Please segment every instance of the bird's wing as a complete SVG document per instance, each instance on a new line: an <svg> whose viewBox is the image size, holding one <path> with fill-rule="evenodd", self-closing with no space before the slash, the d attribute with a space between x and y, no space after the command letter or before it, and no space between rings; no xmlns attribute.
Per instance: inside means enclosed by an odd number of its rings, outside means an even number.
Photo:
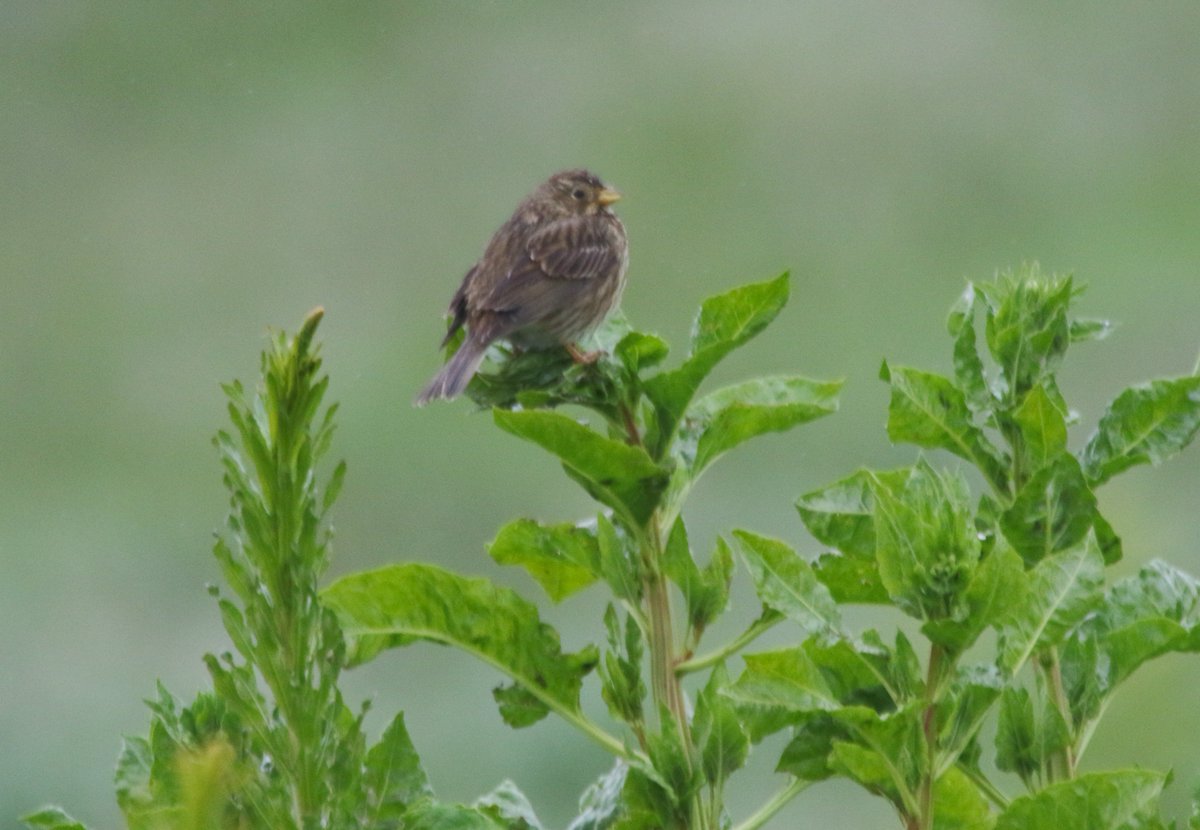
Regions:
<svg viewBox="0 0 1200 830"><path fill-rule="evenodd" d="M529 259L548 277L555 279L589 279L610 275L619 267L619 255L606 223L600 216L578 216L554 222L531 236L527 246Z"/></svg>
<svg viewBox="0 0 1200 830"><path fill-rule="evenodd" d="M616 273L620 266L617 248L598 217L573 217L553 222L531 234L522 246L518 245L508 255L504 271L487 277L481 270L474 282L471 304L473 308L511 316L512 326L520 326L549 312L548 305L575 295L577 290L585 290L588 280ZM496 268L505 260L499 259L489 267Z"/></svg>

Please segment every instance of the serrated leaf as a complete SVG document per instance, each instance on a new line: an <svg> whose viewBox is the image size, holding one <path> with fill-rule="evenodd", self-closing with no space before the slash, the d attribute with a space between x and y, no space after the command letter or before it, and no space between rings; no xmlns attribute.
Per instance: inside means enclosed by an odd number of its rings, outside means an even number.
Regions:
<svg viewBox="0 0 1200 830"><path fill-rule="evenodd" d="M1146 463L1157 465L1187 447L1200 429L1200 374L1168 380L1158 380L1131 387L1123 392L1110 404L1081 455L1084 470L1093 484L1099 484L1131 466Z"/></svg>
<svg viewBox="0 0 1200 830"><path fill-rule="evenodd" d="M39 828L43 830L87 830L86 826L69 815L61 808L54 806L47 806L36 811L22 816L20 820L31 828Z"/></svg>
<svg viewBox="0 0 1200 830"><path fill-rule="evenodd" d="M1048 557L1040 562L1028 575L1028 591L1021 602L1012 606L1003 619L999 631L1000 636L999 653L1000 666L1012 675L1016 673L1035 652L1060 643L1067 632L1101 601L1104 572L1103 560L1089 535L1087 543L1073 550Z"/></svg>
<svg viewBox="0 0 1200 830"><path fill-rule="evenodd" d="M843 382L821 382L793 376L774 376L757 378L721 389L706 396L688 408L683 419L675 451L690 469L693 479L722 454L751 438L770 432L780 432L835 412L837 408L837 396Z"/></svg>
<svg viewBox="0 0 1200 830"><path fill-rule="evenodd" d="M361 663L374 657L383 649L421 640L456 646L489 663L512 678L552 710L569 718L578 712L581 680L595 663L595 653L563 654L557 632L539 619L537 609L510 590L481 579L464 578L431 565L411 563L396 565L343 577L321 593L322 602L336 613L344 634L352 641L352 663Z"/></svg>
<svg viewBox="0 0 1200 830"><path fill-rule="evenodd" d="M1052 554L1072 547L1079 543L1091 528L1096 511L1096 500L1077 461L1069 454L1062 452L1049 463L1037 471L1016 494L1012 504L1000 517L1000 525L1006 538L1030 566Z"/></svg>
<svg viewBox="0 0 1200 830"><path fill-rule="evenodd" d="M1122 830L1142 814L1155 808L1167 777L1162 774L1144 770L1121 770L1082 775L1075 779L1051 784L1035 794L1014 799L998 819L994 830Z"/></svg>
<svg viewBox="0 0 1200 830"><path fill-rule="evenodd" d="M488 548L488 552L497 563L504 565L521 565L536 580L554 602L559 602L566 597L588 586L598 578L599 548L594 530L569 524L544 525L529 519L519 519L504 526Z"/></svg>
<svg viewBox="0 0 1200 830"><path fill-rule="evenodd" d="M889 439L895 442L907 442L921 447L944 449L974 464L997 490L1004 490L1008 482L1003 457L974 422L962 391L946 377L906 367L893 367L884 362L882 374L891 387L887 428Z"/></svg>
<svg viewBox="0 0 1200 830"><path fill-rule="evenodd" d="M764 605L781 613L800 625L806 632L821 633L835 630L840 624L840 613L829 591L816 577L810 565L784 542L741 530L735 530L733 534L753 579L756 592Z"/></svg>
<svg viewBox="0 0 1200 830"><path fill-rule="evenodd" d="M493 412L495 422L504 430L539 445L559 458L570 476L581 483L594 498L632 518L638 524L643 523L654 510L669 480L669 472L654 462L641 447L636 447L605 437L568 416L552 411L512 411L496 408Z"/></svg>
<svg viewBox="0 0 1200 830"><path fill-rule="evenodd" d="M732 351L745 343L760 332L772 321L787 302L789 290L789 275L785 273L773 280L746 285L705 300L693 326L690 355L680 367L654 376L645 382L644 389L655 407L661 445L657 449L660 453L672 437L683 414L698 388L713 367Z"/></svg>
<svg viewBox="0 0 1200 830"><path fill-rule="evenodd" d="M432 791L406 727L403 713L397 713L378 742L366 754L364 769L364 781L373 796L373 802L377 811L401 809L420 798L432 795Z"/></svg>

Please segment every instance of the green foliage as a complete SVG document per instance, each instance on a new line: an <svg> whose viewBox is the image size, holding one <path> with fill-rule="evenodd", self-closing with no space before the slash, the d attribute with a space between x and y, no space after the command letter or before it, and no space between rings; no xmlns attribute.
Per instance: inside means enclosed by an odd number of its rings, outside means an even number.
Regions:
<svg viewBox="0 0 1200 830"><path fill-rule="evenodd" d="M740 530L734 536L764 606L740 637L703 654L696 653L711 624L727 610L734 565L732 550L723 539L703 565L691 548L682 511L691 488L719 457L758 436L782 432L834 412L840 384L789 375L753 379L700 396L700 386L716 364L766 328L788 301L788 277L784 275L706 299L694 324L688 354L678 367L659 370L669 351L660 337L631 330L624 318L611 319L595 337L604 355L593 365L574 366L557 350L516 354L496 348L497 370L475 378L467 392L480 405L492 407L497 426L548 451L602 509L592 524L543 524L522 518L503 527L488 550L498 563L521 565L556 603L598 583L613 593L602 624L606 650L562 654L557 634L541 621L536 609L509 590L423 565L399 565L341 579L322 594L350 640L352 661L371 659L385 648L424 639L456 646L502 670L514 683L495 693L509 725L526 726L552 711L619 758L624 764L599 786L574 826L721 828L727 824L723 798L726 782L744 763L758 727L742 718L749 679L731 683L723 664L762 632L788 618L802 631L833 636L840 619L834 598L808 563L783 543ZM581 683L597 665L602 697L622 733L616 734L585 716L579 705ZM686 701L681 677L709 671L693 707ZM581 407L597 416L592 424L558 410L563 404ZM685 614L675 621L670 586L676 586ZM764 807L767 816L800 789L795 787Z"/></svg>
<svg viewBox="0 0 1200 830"><path fill-rule="evenodd" d="M1158 560L1113 583L1105 575L1123 551L1118 533L1101 513L1095 489L1134 464L1159 463L1186 448L1200 429L1200 386L1195 375L1137 385L1117 395L1080 451L1072 451L1073 414L1059 389L1058 374L1072 345L1102 338L1107 323L1073 316L1079 290L1070 278L1041 274L1035 266L965 290L949 314L952 371L945 375L883 362L881 377L889 384L888 437L955 457L948 469L926 455L897 470L862 469L798 498L799 518L825 550L808 559L783 541L740 529L720 538L702 563L689 538L684 508L692 487L717 459L754 437L782 432L834 412L841 384L790 376L756 378L701 395L701 385L716 364L766 328L787 303L787 275L705 300L681 365L664 369L668 344L616 316L594 336L604 354L595 364L575 365L564 352L493 349L495 371L475 377L468 391L502 429L547 451L597 504L596 514L577 524L516 519L501 528L487 550L497 564L521 566L555 604L592 589L610 593L595 645L564 653L558 633L516 591L427 564L405 563L344 577L316 593L329 556L326 516L345 474L339 464L321 488L316 469L331 440L333 407L320 410L325 386L312 343L315 316L294 340L279 336L264 359L262 390L250 401L236 383L227 388L234 431L217 437L233 510L215 553L234 596L218 604L236 654L206 657L215 690L183 708L161 687L149 736L128 740L117 769L118 802L132 828L319 827L541 830L533 805L508 781L469 805L437 802L399 713L372 747L337 689L340 671L419 640L452 646L490 664L507 678L492 694L506 723L520 729L555 714L616 758L614 767L584 792L570 830L757 830L810 784L841 776L891 804L905 830L1166 829L1157 804L1167 776L1137 769L1080 774L1080 762L1116 688L1147 661L1166 654L1200 652L1200 580ZM725 792L756 746L782 732L782 789L738 823L725 810ZM735 638L702 650L711 627L729 608L736 553L762 607ZM918 635L849 631L842 605L887 605L915 621ZM580 703L593 668L612 726L595 722ZM81 825L49 807L25 818L31 827L77 830ZM785 625L793 642L747 654L756 637ZM1011 799L984 770L1013 773L1026 792Z"/></svg>
<svg viewBox="0 0 1200 830"><path fill-rule="evenodd" d="M316 310L294 337L276 333L262 357L260 386L251 397L237 381L225 386L232 430L219 432L216 439L231 507L226 530L212 548L232 596L217 601L234 653L204 656L214 686L185 707L160 684L147 737L127 738L114 775L117 801L130 830L166 830L395 828L417 826L433 813L439 817L429 827L527 828L517 795L502 791L472 807L437 805L400 712L395 715L377 742L370 746L362 729L366 705L355 712L345 705L337 683L349 663L343 633L332 611L318 601L318 581L329 564L331 534L326 517L341 488L346 466L338 463L326 478L317 471L331 443L336 406L322 407L327 385L313 337L323 312ZM24 818L30 827L83 830L58 808L45 808Z"/></svg>

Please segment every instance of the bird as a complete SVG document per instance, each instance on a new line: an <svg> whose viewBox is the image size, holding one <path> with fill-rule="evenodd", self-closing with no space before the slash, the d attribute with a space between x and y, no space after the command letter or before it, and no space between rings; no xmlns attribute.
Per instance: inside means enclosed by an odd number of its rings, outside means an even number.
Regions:
<svg viewBox="0 0 1200 830"><path fill-rule="evenodd" d="M449 306L450 325L442 344L443 348L465 325L467 333L458 350L414 400L420 407L435 399L453 399L464 390L476 372L490 344L503 338L519 349L566 348L577 362L590 363L599 355L581 352L576 341L595 329L620 302L628 264L628 242L624 226L611 207L622 195L586 169L569 169L551 175L519 204L509 219L495 232L477 263L467 271Z"/></svg>

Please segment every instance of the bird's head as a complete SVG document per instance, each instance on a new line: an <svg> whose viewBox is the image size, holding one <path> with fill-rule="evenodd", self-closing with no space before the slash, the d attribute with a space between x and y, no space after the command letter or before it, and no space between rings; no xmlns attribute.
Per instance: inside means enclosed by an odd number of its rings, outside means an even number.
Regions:
<svg viewBox="0 0 1200 830"><path fill-rule="evenodd" d="M622 197L618 192L605 184L595 175L583 169L572 169L553 174L539 189L546 200L554 205L555 212L564 215L592 215L605 210Z"/></svg>

